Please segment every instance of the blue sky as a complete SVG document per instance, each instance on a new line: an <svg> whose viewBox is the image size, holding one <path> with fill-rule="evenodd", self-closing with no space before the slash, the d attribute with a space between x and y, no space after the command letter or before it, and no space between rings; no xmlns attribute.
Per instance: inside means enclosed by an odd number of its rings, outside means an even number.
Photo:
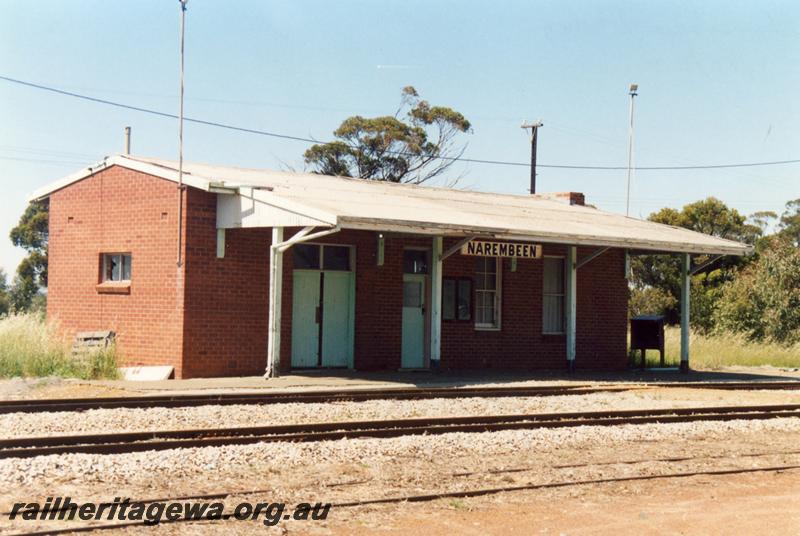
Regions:
<svg viewBox="0 0 800 536"><path fill-rule="evenodd" d="M519 126L523 119L543 119L539 145L540 164L626 165L629 82L638 82L635 161L639 165L686 165L800 159L800 105L800 4L795 1L624 2L620 1L352 1L236 1L190 0L187 16L186 115L264 130L323 139L348 115L384 115L397 109L401 87L411 84L431 103L452 106L473 122L474 132L465 137L467 157L526 162L530 144ZM177 0L99 1L40 0L36 2L0 0L0 74L134 105L172 112L177 111L179 6ZM25 207L28 192L122 149L124 125L133 126L133 153L175 159L177 152L176 122L73 99L0 81L0 266L11 274L22 255L5 238ZM682 171L639 171L634 178L630 214L643 217L663 206L677 207L712 194L747 214L762 210L780 211L787 200L800 197L800 164L730 170ZM190 160L254 167L302 169L305 144L187 124L184 155ZM625 213L625 171L538 170L539 191L582 191L599 208ZM529 172L526 168L459 163L452 172L464 175L461 187L524 194Z"/></svg>

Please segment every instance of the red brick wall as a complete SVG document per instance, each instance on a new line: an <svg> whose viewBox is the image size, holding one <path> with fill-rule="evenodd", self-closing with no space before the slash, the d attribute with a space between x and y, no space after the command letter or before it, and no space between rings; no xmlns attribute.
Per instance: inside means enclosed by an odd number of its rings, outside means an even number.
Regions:
<svg viewBox="0 0 800 536"><path fill-rule="evenodd" d="M114 166L52 195L50 203L50 277L48 316L59 321L71 336L75 331L109 329L117 331L120 349L128 364L169 364L175 366L177 377L226 376L263 374L266 364L270 229L228 229L224 259L216 258L216 196L189 187L185 215L185 295L176 268L176 186L171 182ZM476 331L472 323L442 323L442 366L446 369L482 368L559 369L565 367L565 336L542 334L542 261L519 259L516 272L511 272L511 260L503 261L501 331ZM361 371L400 368L402 301L402 257L404 246L430 246L431 238L386 235L384 265L376 266L377 237L375 232L345 231L317 241L353 245L356 249L355 367ZM624 252L611 249L578 271L577 368L622 368L626 365L627 283L624 277ZM132 252L133 272L130 295L97 294L101 252ZM292 249L284 257L281 370L291 369ZM444 261L444 277L473 277L474 258L456 254ZM544 245L545 255L564 255L565 247ZM579 258L593 249L579 248ZM286 230L287 239L297 230Z"/></svg>
<svg viewBox="0 0 800 536"><path fill-rule="evenodd" d="M236 229L226 231L226 250L224 259L216 259L215 201L212 194L190 189L187 222L186 308L184 334L184 369L186 377L208 376L257 375L265 372L268 320L269 248L272 229ZM396 369L400 367L402 279L402 253L404 245L429 245L430 239L387 238L384 266L378 267L376 262L377 240L373 232L345 231L313 242L356 246L355 368L359 370ZM285 372L291 370L292 294L293 257L291 248L284 256L280 369ZM299 229L286 229L284 239L290 238Z"/></svg>
<svg viewBox="0 0 800 536"><path fill-rule="evenodd" d="M613 249L604 253L579 269L577 278L576 367L594 369L624 369L627 365L627 349L628 299L629 295L628 280L624 277L625 263L625 251L620 249ZM595 248L578 248L578 256L579 260L597 249Z"/></svg>
<svg viewBox="0 0 800 536"><path fill-rule="evenodd" d="M442 322L442 367L446 369L486 368L560 369L566 366L566 341L564 335L542 335L542 299L543 273L541 260L518 260L516 272L511 272L511 261L503 260L502 288L502 323L500 331L476 331L473 322ZM388 235L385 241L384 266L376 266L377 238L375 232L343 231L318 241L324 243L336 243L356 246L356 290L355 367L360 370L396 369L400 367L402 312L402 258L404 246L430 246L432 238ZM624 250L609 250L578 270L576 366L584 369L624 368L627 362L626 349L628 287L624 274ZM281 369L287 372L291 367L291 347L292 257L290 249L285 256L284 278ZM473 277L475 258L456 254L444 261L444 277ZM566 256L566 247L557 245L544 245L544 255ZM579 259L593 252L594 248L578 248ZM445 249L456 241L446 240Z"/></svg>
<svg viewBox="0 0 800 536"><path fill-rule="evenodd" d="M116 332L120 351L126 364L168 364L174 366L178 377L182 374L180 357L182 340L182 295L176 266L177 230L177 189L174 183L116 166L112 167L52 194L50 198L48 318L58 322L66 336L73 337L76 331L112 330ZM99 283L101 255L105 252L130 252L132 256L132 281L129 295L99 294L95 286Z"/></svg>
<svg viewBox="0 0 800 536"><path fill-rule="evenodd" d="M518 259L516 272L511 271L511 259L504 259L501 280L501 329L497 331L475 330L473 322L442 322L442 368L453 369L470 368L562 369L566 364L566 335L546 335L542 333L543 299L543 264L542 260ZM624 368L627 362L626 353L627 309L628 290L624 272L624 250L610 250L579 269L577 279L576 368ZM475 258L456 254L444 260L444 277L473 277ZM566 246L544 244L543 255L566 256ZM592 248L578 248L579 259L592 252ZM454 240L445 243L446 249Z"/></svg>
<svg viewBox="0 0 800 536"><path fill-rule="evenodd" d="M224 258L216 258L216 195L189 188L188 195L185 309L184 321L183 368L186 377L259 375L265 373L268 318L269 251L272 229L234 229L226 231L226 249Z"/></svg>

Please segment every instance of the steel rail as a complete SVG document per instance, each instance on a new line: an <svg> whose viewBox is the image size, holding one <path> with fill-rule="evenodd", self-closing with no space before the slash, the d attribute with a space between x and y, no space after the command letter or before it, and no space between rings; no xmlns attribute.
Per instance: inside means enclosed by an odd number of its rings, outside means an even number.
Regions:
<svg viewBox="0 0 800 536"><path fill-rule="evenodd" d="M699 476L723 476L795 470L800 469L800 465L780 465L764 467L753 467L734 469L716 469L660 474L639 475L531 484L441 492L332 503L330 508L350 508L386 504L428 502L444 499L471 498L520 491L529 491L580 486L694 477ZM9 536L39 536L114 530L147 525L144 520L92 525L16 533ZM207 499L226 498L232 496L263 493L268 490L259 490L251 492L235 492L192 496L191 499ZM218 520L209 516L194 518L164 519L158 524L187 523ZM236 519L231 512L222 513L221 520ZM185 500L185 497L170 500Z"/></svg>
<svg viewBox="0 0 800 536"><path fill-rule="evenodd" d="M629 390L651 388L677 388L743 390L800 390L800 381L710 382L677 381L673 382L644 382L628 385L592 385L588 384L547 386L400 388L304 391L270 393L244 393L155 395L122 397L103 397L64 399L36 399L0 401L0 414L21 413L80 411L94 409L169 407L192 407L210 405L251 405L289 403L322 403L346 401L360 401L386 399L397 400L413 400L439 398L490 398L536 396L558 396L604 392L620 392Z"/></svg>
<svg viewBox="0 0 800 536"><path fill-rule="evenodd" d="M19 458L76 453L93 454L115 454L173 449L275 442L308 442L349 438L386 438L410 435L434 435L459 432L470 433L526 429L634 424L689 422L699 421L758 420L786 417L800 417L800 404L786 405L737 406L561 413L476 416L337 422L230 428L173 430L65 436L49 436L0 440L0 459Z"/></svg>
<svg viewBox="0 0 800 536"><path fill-rule="evenodd" d="M725 390L800 390L800 379L792 381L775 381L767 380L746 382L736 381L720 381L714 382L692 381L656 382L648 382L640 384L647 387L664 388L683 388L702 389Z"/></svg>
<svg viewBox="0 0 800 536"><path fill-rule="evenodd" d="M554 469L568 469L622 465L629 465L663 463L672 463L699 460L712 460L754 458L793 455L800 455L800 450L790 450L788 451L779 451L736 454L705 455L693 456L679 456L656 458L632 459L598 462L592 462L569 464L558 464L549 466ZM481 474L498 475L510 473L519 473L536 471L542 468L537 466L523 466L498 469L490 469L482 471L468 471L452 473L452 477L467 477Z"/></svg>
<svg viewBox="0 0 800 536"><path fill-rule="evenodd" d="M624 391L632 388L625 386L595 386L582 384L566 386L500 387L465 388L461 387L367 389L283 392L277 393L239 393L176 395L155 395L151 396L60 399L8 400L0 401L0 414L20 412L25 413L67 411L78 411L92 409L169 407L185 407L209 405L300 403L322 403L342 401L359 401L385 399L407 400L414 399L486 397L490 398L528 396L556 396L570 394L587 394L601 392Z"/></svg>

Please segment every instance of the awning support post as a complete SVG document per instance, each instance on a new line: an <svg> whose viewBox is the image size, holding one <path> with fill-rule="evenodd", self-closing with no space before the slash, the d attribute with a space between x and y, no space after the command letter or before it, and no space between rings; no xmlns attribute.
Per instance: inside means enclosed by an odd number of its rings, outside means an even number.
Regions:
<svg viewBox="0 0 800 536"><path fill-rule="evenodd" d="M576 298L577 276L577 246L569 246L567 253L566 295L566 345L567 369L569 373L575 372L576 342Z"/></svg>
<svg viewBox="0 0 800 536"><path fill-rule="evenodd" d="M691 273L691 258L689 253L682 253L681 288L681 308L680 323L681 330L680 373L688 373L689 369L690 307Z"/></svg>
<svg viewBox="0 0 800 536"><path fill-rule="evenodd" d="M441 348L441 331L442 321L441 308L442 304L443 258L443 237L438 236L433 238L432 250L431 289L431 304L430 317L431 325L430 334L430 368L435 371L440 370Z"/></svg>
<svg viewBox="0 0 800 536"><path fill-rule="evenodd" d="M269 282L269 321L267 355L267 366L264 378L274 378L279 377L280 341L282 299L282 282L283 253L279 246L283 241L283 227L272 227L272 239L269 251L270 277Z"/></svg>

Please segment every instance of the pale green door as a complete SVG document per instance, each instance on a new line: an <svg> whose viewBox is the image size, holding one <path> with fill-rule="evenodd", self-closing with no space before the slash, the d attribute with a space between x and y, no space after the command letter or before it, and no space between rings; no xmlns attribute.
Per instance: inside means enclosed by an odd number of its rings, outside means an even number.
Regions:
<svg viewBox="0 0 800 536"><path fill-rule="evenodd" d="M293 275L292 335L291 342L291 363L293 368L318 367L319 351L319 317L318 309L320 305L320 281L321 273L318 271L294 270Z"/></svg>
<svg viewBox="0 0 800 536"><path fill-rule="evenodd" d="M324 271L323 276L323 294L321 363L323 367L348 367L353 355L353 295L353 273L341 271Z"/></svg>
<svg viewBox="0 0 800 536"><path fill-rule="evenodd" d="M402 343L401 354L401 367L406 368L423 368L425 363L424 341L425 335L425 288L426 276L418 274L404 274L403 279Z"/></svg>

